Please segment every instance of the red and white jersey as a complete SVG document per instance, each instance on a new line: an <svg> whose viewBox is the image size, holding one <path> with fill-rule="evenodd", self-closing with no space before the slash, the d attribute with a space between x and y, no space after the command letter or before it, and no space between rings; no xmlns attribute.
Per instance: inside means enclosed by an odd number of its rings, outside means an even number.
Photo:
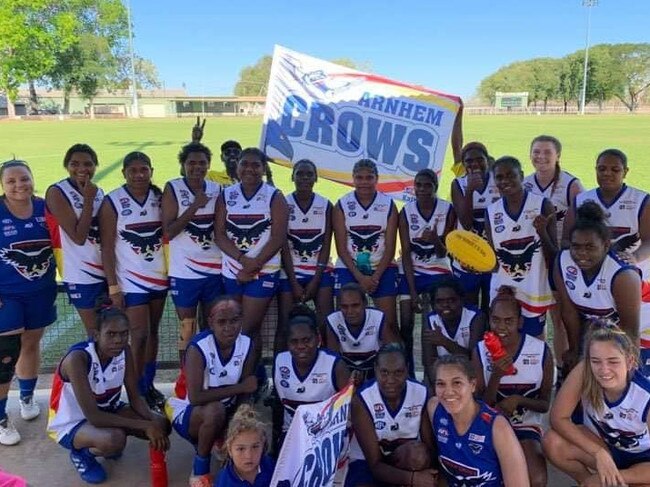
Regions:
<svg viewBox="0 0 650 487"><path fill-rule="evenodd" d="M79 343L71 347L64 358L74 351L82 351L87 354L88 360L87 378L93 396L99 409L108 412L114 412L120 403L120 397L123 387L126 368L126 356L124 351L104 366L100 362L93 340ZM61 375L60 364L55 374L50 397L47 431L49 436L58 442L80 422L86 419L77 400L71 383Z"/></svg>
<svg viewBox="0 0 650 487"><path fill-rule="evenodd" d="M611 233L611 243L616 245L621 251L632 253L638 249L641 244L640 237L640 218L643 211L650 200L650 195L644 191L629 186L623 185L617 196L608 204L604 202L599 187L579 194L576 198L575 206L577 210L585 201L592 201L598 204L604 210L607 224ZM636 265L642 270L644 280L650 280L650 259Z"/></svg>
<svg viewBox="0 0 650 487"><path fill-rule="evenodd" d="M466 307L463 307L456 332L452 337L447 329L440 315L434 312L430 313L427 317L427 321L428 325L431 330L438 328L445 337L465 348L469 350L469 346L471 333L471 327L474 320L479 314L477 310ZM440 346L436 346L437 356L440 357L451 354L445 347Z"/></svg>
<svg viewBox="0 0 650 487"><path fill-rule="evenodd" d="M568 209L571 203L570 196L571 185L578 179L566 171L561 170L558 177L557 181L549 183L546 187L540 185L535 173L526 176L523 181L524 188L529 192L543 196L552 202L556 211L556 217L558 244L562 239L562 232L564 220Z"/></svg>
<svg viewBox="0 0 650 487"><path fill-rule="evenodd" d="M519 349L513 358L513 363L517 371L515 375L505 375L501 378L497 393L497 402L514 395L535 399L539 398L544 372L544 360L549 352L548 346L545 342L530 335L524 334ZM541 434L542 414L523 407L518 407L509 419L514 429L519 430L531 429ZM483 339L477 345L478 358L482 366L484 381L486 385L491 377L492 369L492 361Z"/></svg>
<svg viewBox="0 0 650 487"><path fill-rule="evenodd" d="M221 188L219 184L211 181L205 181L203 190L209 199L208 203L202 208L198 209L185 228L168 243L169 256L168 273L170 277L189 279L198 279L212 275L221 273L221 253L214 240L214 219L215 207ZM180 217L195 200L195 194L188 186L185 178L178 178L168 182L178 206L177 217Z"/></svg>
<svg viewBox="0 0 650 487"><path fill-rule="evenodd" d="M355 262L371 266L364 273L370 273L376 269L383 255L386 246L385 237L389 218L396 209L392 199L384 193L376 192L374 199L369 205L364 207L358 200L354 191L343 196L337 203L344 216L346 230L347 250ZM345 268L343 261L338 257L335 268Z"/></svg>
<svg viewBox="0 0 650 487"><path fill-rule="evenodd" d="M425 386L418 382L408 379L406 383L403 398L398 410L393 411L383 398L376 380L365 383L359 391L358 395L370 416L373 423L380 449L384 456L390 455L396 448L403 444L420 438L421 414L426 405L427 399L427 390ZM356 436L353 436L350 446L350 460L356 460L365 458Z"/></svg>
<svg viewBox="0 0 650 487"><path fill-rule="evenodd" d="M74 284L94 284L104 281L105 277L101 258L99 234L98 213L104 197L103 191L99 187L93 201L91 225L85 242L81 245L76 244L65 231L50 211L46 211L46 220L51 238L55 258L59 274L64 282ZM83 208L83 196L70 179L66 178L56 183L51 187L58 189L67 200L77 219L81 216Z"/></svg>
<svg viewBox="0 0 650 487"><path fill-rule="evenodd" d="M276 188L266 183L261 183L259 187L249 199L245 196L241 187L241 183L237 183L225 188L222 192L226 210L226 233L228 237L240 251L251 257L257 256L270 239L272 219L271 210L273 198L283 196ZM222 257L223 261L222 273L225 278L236 279L241 266L236 260L224 253ZM280 267L280 251L265 263L259 274L271 274L279 271Z"/></svg>
<svg viewBox="0 0 650 487"><path fill-rule="evenodd" d="M312 274L316 271L320 253L323 247L327 221L328 210L331 206L330 201L318 194L314 193L310 204L304 209L300 207L292 192L286 198L289 211L288 234L288 244L295 272L305 274Z"/></svg>
<svg viewBox="0 0 650 487"><path fill-rule="evenodd" d="M296 409L300 405L314 403L328 399L336 393L336 383L335 368L340 359L337 355L319 348L316 358L309 371L301 376L295 368L293 360L289 351L282 352L276 355L273 372L273 383L284 408L283 431L288 430Z"/></svg>
<svg viewBox="0 0 650 487"><path fill-rule="evenodd" d="M327 316L326 320L329 327L335 336L339 344L341 355L351 367L361 370L369 370L373 368L375 356L381 345L381 336L384 325L385 316L383 312L374 308L366 308L363 326L359 329L358 333L351 332L342 312L336 311Z"/></svg>
<svg viewBox="0 0 650 487"><path fill-rule="evenodd" d="M151 188L142 204L134 199L125 185L109 193L107 197L112 206L117 218L115 249L115 272L119 286L124 293L142 293L166 290L168 285L163 248L163 237L161 203L161 196Z"/></svg>
<svg viewBox="0 0 650 487"><path fill-rule="evenodd" d="M525 191L524 200L518 214L510 215L505 206L505 201L501 199L487 208L487 215L491 229L492 239L497 258L498 267L491 279L491 300L495 297L499 288L505 284L516 289L516 299L520 301L523 315L527 317L535 317L543 314L551 307L554 301L549 281L548 268L543 252L541 240L533 224L534 218L543 213L544 197Z"/></svg>
<svg viewBox="0 0 650 487"><path fill-rule="evenodd" d="M444 200L436 198L433 211L429 218L425 217L420 210L417 201L413 201L406 204L403 210L409 230L409 238L411 249L411 257L414 273L434 276L447 274L451 273L450 262L447 256L440 258L436 256L434 245L421 239L424 230L434 230L442 241L448 217L452 210L451 204ZM404 273L400 262L400 274Z"/></svg>

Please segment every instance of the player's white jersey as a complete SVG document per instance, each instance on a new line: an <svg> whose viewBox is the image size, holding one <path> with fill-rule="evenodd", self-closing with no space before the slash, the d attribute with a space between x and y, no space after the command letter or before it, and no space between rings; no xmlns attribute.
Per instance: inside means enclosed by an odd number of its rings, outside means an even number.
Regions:
<svg viewBox="0 0 650 487"><path fill-rule="evenodd" d="M539 398L544 372L544 360L549 351L546 342L524 333L521 346L513 358L513 363L517 371L515 375L504 375L501 379L497 394L497 402L514 395L535 399ZM541 433L542 414L523 407L518 407L509 419L515 429L533 429ZM489 381L492 371L492 361L483 339L477 345L478 356L482 367L485 384Z"/></svg>
<svg viewBox="0 0 650 487"><path fill-rule="evenodd" d="M99 209L104 198L104 193L99 187L92 204L92 216L91 225L85 242L81 245L76 244L51 213L47 210L46 217L51 237L55 257L60 276L64 282L78 284L92 284L103 282L105 278L100 250L98 215ZM68 202L77 219L81 216L83 208L83 196L70 179L66 178L52 185L59 190Z"/></svg>
<svg viewBox="0 0 650 487"><path fill-rule="evenodd" d="M547 264L543 253L542 242L533 224L534 219L543 212L544 197L526 192L519 214L511 215L505 207L505 201L501 199L488 207L487 212L494 247L497 257L498 267L491 280L491 300L495 297L499 288L504 285L514 287L516 291L516 298L521 302L523 315L527 317L539 316L546 312L554 302L549 280Z"/></svg>
<svg viewBox="0 0 650 487"><path fill-rule="evenodd" d="M380 339L384 325L384 313L378 309L370 308L366 308L364 323L357 334L353 334L350 330L341 311L336 311L330 314L327 318L327 324L339 342L341 355L351 367L361 370L370 370L374 365L374 358L381 345Z"/></svg>
<svg viewBox="0 0 650 487"><path fill-rule="evenodd" d="M619 193L609 204L604 203L599 187L576 195L575 208L579 208L585 201L592 201L598 204L604 210L607 224L611 234L611 243L616 246L617 251L632 253L638 249L641 244L639 223L642 212L650 200L650 196L646 192L624 184ZM650 259L646 259L644 262L638 263L638 267L642 270L644 279L650 280Z"/></svg>
<svg viewBox="0 0 650 487"><path fill-rule="evenodd" d="M117 220L115 248L115 272L119 286L124 293L141 293L166 290L168 283L163 248L163 237L161 203L161 196L151 188L142 204L134 199L125 185L107 194L107 197L115 212Z"/></svg>
<svg viewBox="0 0 650 487"><path fill-rule="evenodd" d="M288 234L288 244L295 272L305 274L312 274L316 271L320 253L323 247L327 221L327 215L330 202L319 194L314 193L310 205L305 209L300 207L292 192L286 198L289 211Z"/></svg>
<svg viewBox="0 0 650 487"><path fill-rule="evenodd" d="M471 326L474 320L478 316L478 311L464 306L462 310L459 324L455 334L451 336L439 314L432 312L427 317L427 321L428 325L431 330L438 328L444 336L462 347L469 349L469 345L471 333ZM440 346L436 346L437 356L440 357L450 354L445 347Z"/></svg>
<svg viewBox="0 0 650 487"><path fill-rule="evenodd" d="M201 355L205 364L202 388L205 390L234 385L240 382L246 360L251 352L251 342L250 338L240 333L236 340L230 357L224 360L221 356L215 336L211 330L206 330L195 336L187 347L195 347ZM165 407L170 409L168 415L172 420L184 412L186 408L190 403L185 391L183 390L184 397L173 396L168 399ZM227 408L235 403L236 395L220 399Z"/></svg>
<svg viewBox="0 0 650 487"><path fill-rule="evenodd" d="M328 399L337 392L336 387L335 369L339 359L337 355L322 349L319 349L315 360L311 368L304 376L300 375L294 366L290 351L280 352L275 358L273 378L275 388L284 408L283 431L287 431L297 407L304 404L310 404Z"/></svg>
<svg viewBox="0 0 650 487"><path fill-rule="evenodd" d="M347 249L361 273L369 275L376 269L383 255L386 246L385 237L388 221L392 212L396 210L392 199L384 193L377 192L373 201L366 208L359 202L354 191L352 191L341 198L337 203L343 213L345 221L347 242ZM336 263L336 268L346 268L339 256Z"/></svg>
<svg viewBox="0 0 650 487"><path fill-rule="evenodd" d="M400 445L420 438L421 412L426 407L427 395L426 387L421 383L408 379L406 382L403 400L398 411L392 411L383 399L376 380L366 382L359 391L358 395L370 416L376 433L380 449L383 455L389 455ZM350 460L364 459L364 455L355 435L350 444Z"/></svg>
<svg viewBox="0 0 650 487"><path fill-rule="evenodd" d="M125 351L113 358L103 367L100 361L96 349L95 343L93 340L79 343L71 347L64 358L73 351L83 351L88 357L87 379L94 399L100 410L110 412L114 411L120 403L120 397L124 381L126 366ZM58 442L80 422L86 419L74 393L72 384L62 376L60 369L57 369L52 387L49 409L49 416L47 430L50 437Z"/></svg>
<svg viewBox="0 0 650 487"><path fill-rule="evenodd" d="M598 413L588 401L583 399L582 403L584 409L585 425L601 438L611 449L619 450L619 454L626 460L632 460L637 459L641 456L646 457L650 451L650 436L647 424L647 416L650 409L650 381L637 370L633 374L632 379L623 397L611 404L605 397L602 410Z"/></svg>
<svg viewBox="0 0 650 487"><path fill-rule="evenodd" d="M622 271L636 268L621 261L612 253L607 254L597 274L589 281L572 258L569 250L561 250L558 261L560 274L569 297L584 320L592 318L607 318L618 323L618 314L612 292L612 285L616 276Z"/></svg>
<svg viewBox="0 0 650 487"><path fill-rule="evenodd" d="M484 236L484 224L486 215L485 212L488 206L500 199L500 193L498 189L492 171L487 171L487 179L482 189L473 191L472 197L473 205L473 230L479 235ZM467 175L455 179L453 184L456 184L463 196L467 191ZM458 226L459 230L463 228L459 221Z"/></svg>
<svg viewBox="0 0 650 487"><path fill-rule="evenodd" d="M203 191L210 201L203 207L198 209L185 228L168 243L169 256L168 271L169 276L186 279L197 279L221 273L221 253L214 240L214 216L216 202L221 190L220 184L210 181L205 181ZM185 178L178 178L168 182L178 206L177 217L181 216L195 200L195 194L188 186Z"/></svg>
<svg viewBox="0 0 650 487"><path fill-rule="evenodd" d="M434 245L422 240L422 235L425 230L434 230L442 239L448 218L452 210L451 204L444 200L436 198L433 211L429 218L425 218L420 210L417 201L413 201L406 204L403 210L409 230L409 238L411 249L411 260L413 264L413 269L416 274L435 275L447 274L451 273L449 257L445 256L441 258L436 256ZM400 273L404 273L400 264Z"/></svg>
<svg viewBox="0 0 650 487"><path fill-rule="evenodd" d="M543 196L552 202L556 211L557 232L558 242L562 241L562 232L564 220L568 209L571 203L570 198L570 193L571 185L579 179L565 171L561 170L556 182L553 181L545 187L540 185L535 173L526 176L523 181L524 188L528 191Z"/></svg>
<svg viewBox="0 0 650 487"><path fill-rule="evenodd" d="M281 193L274 187L266 183L261 183L259 187L250 198L245 197L240 182L227 187L222 191L226 210L226 234L238 249L249 257L257 256L270 239L272 220L271 210L273 199L277 197L282 197ZM223 261L222 273L225 278L236 279L241 266L236 260L224 253L222 257ZM280 251L265 263L259 274L272 274L280 270Z"/></svg>

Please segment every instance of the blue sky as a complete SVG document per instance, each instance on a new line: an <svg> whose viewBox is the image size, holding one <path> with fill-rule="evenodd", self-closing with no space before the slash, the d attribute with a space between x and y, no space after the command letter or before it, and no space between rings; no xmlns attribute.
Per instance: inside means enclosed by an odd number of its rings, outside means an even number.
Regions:
<svg viewBox="0 0 650 487"><path fill-rule="evenodd" d="M588 11L579 0L423 0L419 1L397 0L264 1L184 0L131 0L136 52L155 62L166 88L180 88L184 82L188 92L195 95L231 95L241 67L255 63L264 54L271 54L274 43L323 59L346 57L370 65L373 72L396 79L467 97L473 94L481 79L500 67L513 61L545 56L561 56L584 47ZM649 0L601 0L592 10L590 43L648 42Z"/></svg>

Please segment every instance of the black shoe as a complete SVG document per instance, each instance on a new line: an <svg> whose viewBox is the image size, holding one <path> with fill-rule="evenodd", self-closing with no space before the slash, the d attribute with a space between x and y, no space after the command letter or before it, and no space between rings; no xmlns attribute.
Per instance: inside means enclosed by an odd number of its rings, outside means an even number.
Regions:
<svg viewBox="0 0 650 487"><path fill-rule="evenodd" d="M165 396L157 390L152 386L147 390L144 396L146 402L150 409L154 411L162 414L164 410L165 400Z"/></svg>
<svg viewBox="0 0 650 487"><path fill-rule="evenodd" d="M151 385L148 391L148 395L149 394L154 398L157 403L163 406L164 406L166 400L166 396L152 385Z"/></svg>

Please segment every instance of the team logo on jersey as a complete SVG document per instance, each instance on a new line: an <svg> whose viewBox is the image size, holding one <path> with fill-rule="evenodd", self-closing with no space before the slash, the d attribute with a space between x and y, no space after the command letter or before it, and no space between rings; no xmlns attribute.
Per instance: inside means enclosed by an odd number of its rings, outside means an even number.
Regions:
<svg viewBox="0 0 650 487"><path fill-rule="evenodd" d="M348 233L352 242L352 250L356 253L368 252L373 253L378 250L382 227L375 225L364 225L362 226L355 226L350 228Z"/></svg>
<svg viewBox="0 0 650 487"><path fill-rule="evenodd" d="M138 255L142 256L145 261L150 262L154 260L156 253L160 251L162 244L163 231L160 222L145 222L126 225L125 229L119 232L121 238L130 245L133 251Z"/></svg>
<svg viewBox="0 0 650 487"><path fill-rule="evenodd" d="M558 210L560 211L556 211L556 220L557 222L561 222L565 219L567 211L565 210Z"/></svg>
<svg viewBox="0 0 650 487"><path fill-rule="evenodd" d="M210 249L213 242L214 220L212 215L200 215L192 218L185 228L185 232L190 236L191 240L201 247L201 249L206 250Z"/></svg>
<svg viewBox="0 0 650 487"><path fill-rule="evenodd" d="M496 251L502 269L516 282L520 282L524 280L530 271L534 255L541 250L541 241L532 236L518 239L513 239L502 242L500 247Z"/></svg>
<svg viewBox="0 0 650 487"><path fill-rule="evenodd" d="M294 252L299 257L301 262L306 262L310 259L318 255L318 254L322 248L324 236L320 229L293 229L288 232L287 238L290 242Z"/></svg>
<svg viewBox="0 0 650 487"><path fill-rule="evenodd" d="M450 476L456 480L455 485L461 485L464 487L479 487L489 483L494 482L496 478L493 472L481 472L478 468L461 463L454 460L443 455L439 456L441 466Z"/></svg>
<svg viewBox="0 0 650 487"><path fill-rule="evenodd" d="M290 376L290 370L289 368L285 366L281 366L279 369L281 378L284 379L288 379Z"/></svg>
<svg viewBox="0 0 650 487"><path fill-rule="evenodd" d="M411 250L417 259L421 261L428 261L435 256L435 247L431 244L425 241L419 237L415 237L411 242Z"/></svg>
<svg viewBox="0 0 650 487"><path fill-rule="evenodd" d="M49 240L33 240L29 241L17 242L10 245L10 248L0 249L0 257L2 261L11 266L23 277L30 281L38 279L45 275L49 269L52 261L51 260L53 255Z"/></svg>
<svg viewBox="0 0 650 487"><path fill-rule="evenodd" d="M640 236L638 232L634 234L629 234L631 230L629 227L609 227L611 235L612 245L612 250L616 252L632 252L638 247L640 240Z"/></svg>
<svg viewBox="0 0 650 487"><path fill-rule="evenodd" d="M254 215L230 215L227 220L226 225L227 237L241 250L248 250L252 248L259 242L266 231L270 231L271 220L260 214Z"/></svg>
<svg viewBox="0 0 650 487"><path fill-rule="evenodd" d="M646 428L642 433L638 434L632 431L620 430L612 427L606 423L598 420L591 415L588 415L592 423L598 432L601 438L610 446L622 450L629 450L638 447L641 439L648 433Z"/></svg>

